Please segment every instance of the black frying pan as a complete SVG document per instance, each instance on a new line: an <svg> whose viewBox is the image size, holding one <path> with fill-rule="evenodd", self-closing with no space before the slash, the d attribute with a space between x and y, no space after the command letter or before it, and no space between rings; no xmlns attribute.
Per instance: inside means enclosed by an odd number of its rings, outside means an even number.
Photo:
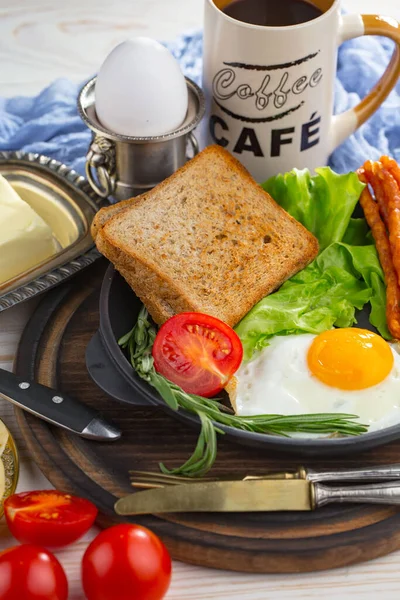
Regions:
<svg viewBox="0 0 400 600"><path fill-rule="evenodd" d="M181 420L191 426L200 427L199 418L183 410L176 412L170 409L156 391L136 374L124 353L118 345L117 340L131 329L137 319L142 304L122 277L110 266L105 274L100 297L100 328L87 347L86 362L89 373L98 386L116 400L134 405L154 405L160 407L172 416ZM217 423L218 427L223 430L232 440L242 444L272 450L295 453L299 456L329 456L360 452L395 440L400 438L400 424L383 430L358 436L338 439L309 439L289 438L243 431ZM357 315L358 322L357 326L372 330L366 311Z"/></svg>

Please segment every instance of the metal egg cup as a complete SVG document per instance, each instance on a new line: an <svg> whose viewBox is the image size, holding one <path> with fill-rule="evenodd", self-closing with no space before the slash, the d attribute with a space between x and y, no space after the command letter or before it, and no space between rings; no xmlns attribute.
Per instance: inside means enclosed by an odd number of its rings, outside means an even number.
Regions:
<svg viewBox="0 0 400 600"><path fill-rule="evenodd" d="M190 78L185 78L188 90L188 109L185 119L178 129L160 136L136 137L117 134L104 127L98 120L95 109L95 88L96 76L81 89L78 98L78 108L81 118L94 134L86 159L86 176L93 190L103 198L113 197L117 201L129 198L146 192L171 175L188 160L187 148L190 144L193 155L198 153L198 144L193 132L205 113L205 102L202 90Z"/></svg>

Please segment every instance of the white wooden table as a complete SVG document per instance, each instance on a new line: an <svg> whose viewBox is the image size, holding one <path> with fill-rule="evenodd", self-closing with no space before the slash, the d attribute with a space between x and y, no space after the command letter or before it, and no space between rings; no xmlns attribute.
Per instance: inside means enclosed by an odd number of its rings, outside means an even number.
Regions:
<svg viewBox="0 0 400 600"><path fill-rule="evenodd" d="M27 95L35 94L57 77L66 77L79 82L96 72L103 59L116 44L132 35L143 35L165 40L172 39L184 30L201 27L203 0L0 0L0 96ZM195 600L241 599L255 600L346 599L375 599L377 595L384 600L397 600L400 592L400 551L383 558L364 564L327 572L299 575L257 576L199 568L179 563L174 564L173 580L168 599ZM19 336L36 303L31 302L0 314L0 366L11 370ZM24 447L14 419L12 407L0 399L0 417L4 419L14 434L21 452L22 466L19 491L51 487L31 459ZM94 528L85 539L57 554L66 569L70 584L70 600L83 600L80 582L80 559L88 542L96 532ZM400 19L400 0L347 0L346 8L352 11L387 13ZM0 523L0 550L16 543L8 533L3 519Z"/></svg>

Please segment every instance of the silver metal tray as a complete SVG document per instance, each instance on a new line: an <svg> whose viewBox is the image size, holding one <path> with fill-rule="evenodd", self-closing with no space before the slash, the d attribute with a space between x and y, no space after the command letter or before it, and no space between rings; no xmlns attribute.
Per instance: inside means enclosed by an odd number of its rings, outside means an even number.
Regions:
<svg viewBox="0 0 400 600"><path fill-rule="evenodd" d="M98 209L105 204L104 200L97 196L84 177L60 162L39 154L18 152L0 152L0 172L11 184L23 200L27 201L32 207L50 226L60 249L48 259L0 285L0 312L37 295L57 285L91 264L100 256L93 243L90 232L90 225Z"/></svg>

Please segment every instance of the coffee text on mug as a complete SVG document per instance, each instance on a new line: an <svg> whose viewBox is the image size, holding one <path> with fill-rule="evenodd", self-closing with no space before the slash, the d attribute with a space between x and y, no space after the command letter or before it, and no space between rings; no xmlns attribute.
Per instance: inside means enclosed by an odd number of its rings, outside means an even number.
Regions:
<svg viewBox="0 0 400 600"><path fill-rule="evenodd" d="M296 133L299 138L297 142L300 150L302 152L318 144L320 139L319 135L321 118L315 111L308 121L304 123L298 128L294 126L290 127L277 128L271 129L269 144L269 148L262 148L254 128L250 127L243 127L237 139L233 141L234 145L233 152L241 154L245 151L253 153L257 157L262 157L266 155L273 157L280 157L282 146L295 143ZM225 120L216 115L211 115L209 123L211 137L215 143L225 147L230 143L229 134L229 127Z"/></svg>
<svg viewBox="0 0 400 600"><path fill-rule="evenodd" d="M308 77L305 75L298 76L292 84L290 81L290 75L288 71L281 74L278 83L274 83L271 74L264 74L259 86L253 86L248 83L237 83L237 75L232 68L223 68L215 76L213 82L213 94L215 100L225 101L235 96L243 101L252 98L255 106L259 111L264 111L269 105L276 109L282 109L291 97L303 94L307 87L313 88L319 84L322 78L322 69L318 68ZM243 120L254 122L261 122L262 119L254 119L240 115L235 115ZM270 115L267 120L273 120L280 117L280 115ZM234 116L231 111L231 116Z"/></svg>
<svg viewBox="0 0 400 600"><path fill-rule="evenodd" d="M234 153L241 154L245 152L251 153L256 157L280 157L285 146L295 144L301 153L311 148L319 143L321 118L317 113L316 108L319 104L309 92L318 87L323 78L323 69L318 65L319 51L290 62L264 65L233 62L224 62L213 78L212 87L214 110L210 117L209 126L212 139L223 147L230 146ZM299 122L299 118L294 120L287 118L302 107L302 121L308 105L311 116L304 122ZM233 127L231 119L242 122L243 126L239 132ZM271 123L272 128L261 132L257 124ZM234 129L235 133L231 133L229 129Z"/></svg>

